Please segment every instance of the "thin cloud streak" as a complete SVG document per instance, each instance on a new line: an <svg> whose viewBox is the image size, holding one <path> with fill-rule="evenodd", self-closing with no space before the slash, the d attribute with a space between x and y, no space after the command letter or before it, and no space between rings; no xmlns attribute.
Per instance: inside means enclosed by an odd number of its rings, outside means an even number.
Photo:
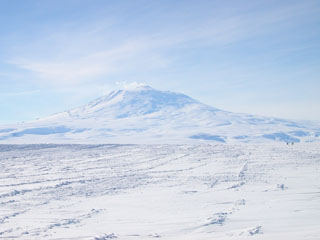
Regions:
<svg viewBox="0 0 320 240"><path fill-rule="evenodd" d="M268 11L261 11L257 13L238 14L224 19L210 18L194 26L188 26L178 32L173 29L169 29L165 32L146 34L139 37L132 37L124 41L108 46L108 37L113 32L107 33L104 32L102 27L98 27L100 20L92 25L92 34L91 38L96 38L101 43L106 38L106 45L97 46L97 49L91 46L92 50L88 52L86 46L87 42L78 39L86 39L88 31L80 32L68 33L68 36L76 35L76 38L68 38L69 43L62 45L59 53L52 52L48 49L50 57L44 58L30 57L30 55L17 57L13 57L8 62L20 68L35 73L39 80L56 84L63 84L67 85L81 83L91 82L100 77L105 77L125 71L140 71L143 69L155 69L164 68L168 66L172 63L173 59L170 53L170 49L183 48L193 45L200 47L202 46L211 45L218 47L229 45L245 39L264 34L274 29L277 24L281 26L289 26L295 23L288 21L297 15L305 14L310 11L310 7L303 4L298 4L289 7L285 6ZM75 56L69 53L69 47L73 44L78 47L74 47L73 51L78 52L79 56ZM65 37L61 37L61 39L56 39L57 44L62 43L66 41ZM58 31L54 36L63 36L64 34ZM39 46L33 46L34 49ZM82 56L81 52L85 52Z"/></svg>
<svg viewBox="0 0 320 240"><path fill-rule="evenodd" d="M0 92L0 94L2 97L5 96L17 96L32 95L42 92L39 90L30 90L32 91L28 91L14 92Z"/></svg>

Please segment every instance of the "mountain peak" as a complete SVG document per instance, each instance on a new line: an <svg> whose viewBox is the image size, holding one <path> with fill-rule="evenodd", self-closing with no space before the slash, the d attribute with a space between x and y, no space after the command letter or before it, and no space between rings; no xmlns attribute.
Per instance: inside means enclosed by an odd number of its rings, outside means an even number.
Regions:
<svg viewBox="0 0 320 240"><path fill-rule="evenodd" d="M154 90L153 88L144 83L138 82L134 82L130 83L123 83L119 85L122 85L122 90L129 91L141 91L150 90Z"/></svg>
<svg viewBox="0 0 320 240"><path fill-rule="evenodd" d="M85 142L122 143L145 143L156 142L169 143L192 142L249 142L282 141L288 142L311 141L320 141L320 126L305 126L299 123L286 120L227 112L204 104L184 94L167 91L161 91L141 83L123 84L122 89L113 91L84 106L29 123L7 127L0 130L0 140L16 142L45 141ZM39 139L34 139L33 135L40 135Z"/></svg>
<svg viewBox="0 0 320 240"><path fill-rule="evenodd" d="M167 112L180 110L187 106L196 105L204 105L197 101L183 94L166 91L157 90L149 86L140 84L131 84L127 86L123 88L125 89L112 91L100 98L99 98L85 106L85 109L81 108L80 112L91 113L98 113L107 116L114 116L118 118L141 115L145 115L161 111Z"/></svg>

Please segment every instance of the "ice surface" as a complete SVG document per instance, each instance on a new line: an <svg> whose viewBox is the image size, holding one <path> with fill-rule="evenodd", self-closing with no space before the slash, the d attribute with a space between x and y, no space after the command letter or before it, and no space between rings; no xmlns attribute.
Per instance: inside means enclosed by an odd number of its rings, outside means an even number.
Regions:
<svg viewBox="0 0 320 240"><path fill-rule="evenodd" d="M190 137L190 138L195 139L211 140L221 142L225 142L225 139L224 141L223 137L217 135L203 134L199 134L191 136Z"/></svg>
<svg viewBox="0 0 320 240"><path fill-rule="evenodd" d="M320 147L318 143L300 143L289 145L277 143L273 144L159 145L57 145L50 144L34 145L0 145L0 239L139 239L197 240L230 239L299 240L304 239L315 240L320 238Z"/></svg>
<svg viewBox="0 0 320 240"><path fill-rule="evenodd" d="M12 137L20 137L26 135L48 135L52 134L65 133L70 131L72 130L64 126L56 126L54 127L50 127L34 128L30 128L15 132L1 138L0 139L6 139ZM79 132L79 130L76 131Z"/></svg>
<svg viewBox="0 0 320 240"><path fill-rule="evenodd" d="M276 140L286 142L299 142L301 141L297 138L291 136L282 132L277 132L279 133L265 134L262 136L269 139ZM296 134L295 135L296 137Z"/></svg>

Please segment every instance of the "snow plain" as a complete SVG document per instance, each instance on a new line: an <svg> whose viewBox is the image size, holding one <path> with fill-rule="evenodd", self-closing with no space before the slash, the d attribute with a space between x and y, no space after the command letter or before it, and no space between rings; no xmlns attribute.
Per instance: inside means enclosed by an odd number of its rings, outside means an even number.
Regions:
<svg viewBox="0 0 320 240"><path fill-rule="evenodd" d="M34 145L0 145L0 239L133 239L207 240L218 239L279 239L302 240L320 239L320 143L298 143L294 145L287 145L283 143L268 144L155 145L54 145L50 144Z"/></svg>

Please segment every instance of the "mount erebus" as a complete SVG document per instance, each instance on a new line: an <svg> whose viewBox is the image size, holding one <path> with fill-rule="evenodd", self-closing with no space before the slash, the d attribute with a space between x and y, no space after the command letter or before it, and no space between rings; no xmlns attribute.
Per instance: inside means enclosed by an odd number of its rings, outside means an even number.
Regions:
<svg viewBox="0 0 320 240"><path fill-rule="evenodd" d="M84 106L30 122L11 125L0 126L0 143L178 143L243 142L263 142L272 141L297 142L320 141L320 125L312 124L305 122L297 122L283 119L228 112L201 103L183 94L164 91L159 91L147 86L141 86L134 89L113 91L106 95Z"/></svg>

